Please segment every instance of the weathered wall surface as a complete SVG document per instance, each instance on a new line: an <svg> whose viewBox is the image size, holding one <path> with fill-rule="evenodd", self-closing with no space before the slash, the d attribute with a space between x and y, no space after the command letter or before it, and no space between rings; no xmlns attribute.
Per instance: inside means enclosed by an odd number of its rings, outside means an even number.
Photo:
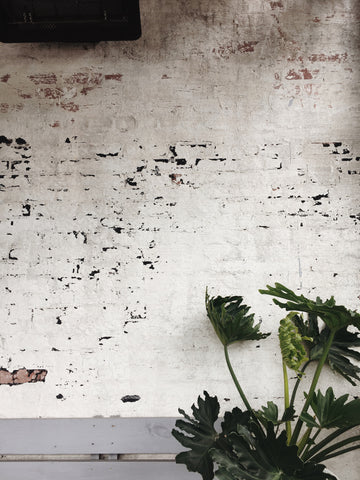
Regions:
<svg viewBox="0 0 360 480"><path fill-rule="evenodd" d="M213 294L242 294L263 322L263 330L275 332L281 312L256 290L277 280L308 295L331 296L352 308L359 308L360 150L359 135L359 33L360 11L358 0L252 0L142 1L143 38L135 42L90 45L28 44L1 45L0 102L0 167L1 353L0 392L2 417L131 416L176 416L178 406L187 407L204 388L219 395L225 407L237 400L223 361L221 349L208 327L204 312L204 292L207 284ZM282 396L279 356L273 357L278 342L274 337L233 355L248 392L256 405ZM337 377L331 377L339 392L344 385Z"/></svg>

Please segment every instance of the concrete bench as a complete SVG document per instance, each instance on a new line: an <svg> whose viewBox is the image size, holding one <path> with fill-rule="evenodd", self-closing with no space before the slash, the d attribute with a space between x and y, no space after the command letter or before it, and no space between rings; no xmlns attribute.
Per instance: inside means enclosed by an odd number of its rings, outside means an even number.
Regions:
<svg viewBox="0 0 360 480"><path fill-rule="evenodd" d="M170 434L175 422L174 418L93 418L91 419L5 419L0 421L0 480L139 480L200 480L200 475L187 472L186 467L175 463L175 454L183 449Z"/></svg>

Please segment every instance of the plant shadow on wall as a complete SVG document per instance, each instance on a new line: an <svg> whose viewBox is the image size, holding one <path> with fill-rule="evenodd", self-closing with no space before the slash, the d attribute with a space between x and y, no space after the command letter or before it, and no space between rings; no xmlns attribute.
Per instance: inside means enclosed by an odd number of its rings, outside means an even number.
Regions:
<svg viewBox="0 0 360 480"><path fill-rule="evenodd" d="M349 393L336 398L332 388L328 387L324 394L316 388L325 363L354 386L359 379L360 368L350 360L360 360L360 353L353 348L360 346L360 314L335 303L334 297L324 302L318 297L315 302L295 293L277 282L274 286L260 292L274 297L274 303L290 313L280 321L278 333L283 366L284 394L284 406L281 415L277 405L270 401L258 411L252 408L236 376L229 359L228 346L236 342L263 339L269 335L260 332L260 323L254 326L254 314L249 314L250 307L244 304L242 297L234 296L210 298L206 291L206 306L207 314L224 348L226 362L235 385L245 406L244 411L237 407L225 413L221 426L217 431L215 424L219 414L219 404L216 396L212 397L206 392L192 407L193 417L188 416L182 409L178 411L186 418L177 420L172 435L188 450L177 455L176 462L185 464L189 471L200 473L204 480L211 480L215 476L221 480L336 480L335 476L326 470L324 463L329 459L360 448L360 435L356 434L355 427L360 426L360 398L349 399ZM299 388L305 381L309 386L298 414L295 410L295 401ZM288 378L288 369L296 371L296 379L291 393ZM306 370L311 363L317 364L311 380L306 378Z"/></svg>

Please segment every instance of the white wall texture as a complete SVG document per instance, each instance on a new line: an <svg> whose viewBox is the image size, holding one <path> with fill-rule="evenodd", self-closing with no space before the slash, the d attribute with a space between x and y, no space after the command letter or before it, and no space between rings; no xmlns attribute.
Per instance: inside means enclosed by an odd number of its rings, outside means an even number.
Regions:
<svg viewBox="0 0 360 480"><path fill-rule="evenodd" d="M249 397L258 407L268 400L281 401L282 390L276 332L282 312L257 290L277 281L312 297L333 295L346 306L359 309L360 156L359 127L359 40L360 6L357 0L145 0L141 2L143 36L136 42L86 44L1 44L0 87L0 197L1 366L12 384L24 369L38 369L38 382L0 388L1 417L176 416L178 406L187 409L203 389L218 394L224 408L239 401L224 364L222 350L206 320L203 297L207 285L211 294L241 294L263 322L263 330L275 332L269 339L232 349L233 360ZM359 479L359 465L350 454L345 461L352 465L346 480ZM348 387L337 376L328 376L338 392Z"/></svg>

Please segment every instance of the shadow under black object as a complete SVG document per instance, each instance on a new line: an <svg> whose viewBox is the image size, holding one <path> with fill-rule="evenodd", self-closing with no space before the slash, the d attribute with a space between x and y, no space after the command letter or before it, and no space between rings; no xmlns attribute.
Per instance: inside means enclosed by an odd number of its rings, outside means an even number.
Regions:
<svg viewBox="0 0 360 480"><path fill-rule="evenodd" d="M5 43L40 42L97 42L104 41L137 40L141 35L141 28L139 0L0 0L0 41Z"/></svg>

